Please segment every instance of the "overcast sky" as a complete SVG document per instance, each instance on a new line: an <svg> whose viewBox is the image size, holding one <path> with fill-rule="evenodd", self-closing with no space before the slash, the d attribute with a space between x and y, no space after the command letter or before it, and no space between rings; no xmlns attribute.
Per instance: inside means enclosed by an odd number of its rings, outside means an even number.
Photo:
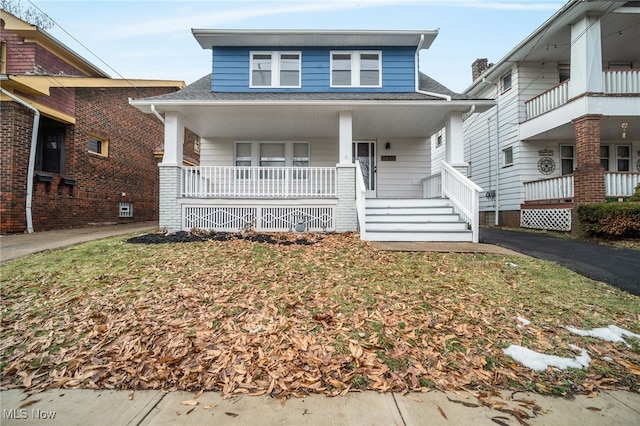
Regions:
<svg viewBox="0 0 640 426"><path fill-rule="evenodd" d="M439 30L439 34L430 48L420 55L420 70L454 91L461 92L471 84L471 63L478 58L488 58L489 62L496 62L564 5L566 0L333 0L247 1L243 0L157 1L144 0L104 1L20 0L23 7L37 6L56 23L49 33L114 78L137 78L183 80L188 84L211 72L211 51L202 49L192 35L191 29L294 29Z"/></svg>

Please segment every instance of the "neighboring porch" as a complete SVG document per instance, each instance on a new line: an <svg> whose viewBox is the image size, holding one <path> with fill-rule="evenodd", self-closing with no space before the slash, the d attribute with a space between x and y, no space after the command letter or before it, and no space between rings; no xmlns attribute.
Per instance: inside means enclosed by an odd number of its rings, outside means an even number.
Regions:
<svg viewBox="0 0 640 426"><path fill-rule="evenodd" d="M526 228L568 231L572 230L572 211L575 207L574 192L574 175L570 174L565 176L524 182L524 202L521 206L521 227ZM629 198L634 192L636 187L640 182L640 172L604 172L604 183L605 201L614 202L620 202Z"/></svg>

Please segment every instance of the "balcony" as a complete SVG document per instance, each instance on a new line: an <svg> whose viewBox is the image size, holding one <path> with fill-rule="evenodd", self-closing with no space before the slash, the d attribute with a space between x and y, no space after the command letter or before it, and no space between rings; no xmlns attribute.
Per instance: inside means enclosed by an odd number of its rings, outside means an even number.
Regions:
<svg viewBox="0 0 640 426"><path fill-rule="evenodd" d="M573 175L565 175L565 176L526 182L524 183L525 195L525 203L542 204L569 203L573 202L574 192L574 182ZM640 173L630 172L605 172L605 196L608 198L628 198L633 194L636 186L640 181Z"/></svg>
<svg viewBox="0 0 640 426"><path fill-rule="evenodd" d="M569 90L570 80L567 80L535 97L525 103L527 114L527 119L532 119L552 110L567 104L569 100ZM605 70L603 73L603 89L605 94L640 94L640 70Z"/></svg>

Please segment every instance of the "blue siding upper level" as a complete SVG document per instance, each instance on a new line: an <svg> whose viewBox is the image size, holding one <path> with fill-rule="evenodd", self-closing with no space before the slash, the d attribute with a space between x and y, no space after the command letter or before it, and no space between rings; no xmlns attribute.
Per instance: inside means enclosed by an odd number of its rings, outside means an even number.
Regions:
<svg viewBox="0 0 640 426"><path fill-rule="evenodd" d="M286 47L260 48L238 47L213 47L212 90L216 92L397 92L415 92L415 48L407 47L387 47L360 49L356 47L352 48L306 47ZM348 51L358 51L373 50L382 52L382 87L330 87L330 52L341 50ZM250 88L250 53L258 51L292 51L301 52L301 88Z"/></svg>

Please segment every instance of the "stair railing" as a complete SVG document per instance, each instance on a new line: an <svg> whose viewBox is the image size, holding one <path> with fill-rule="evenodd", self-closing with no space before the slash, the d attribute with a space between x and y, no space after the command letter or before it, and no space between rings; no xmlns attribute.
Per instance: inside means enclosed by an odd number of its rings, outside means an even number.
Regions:
<svg viewBox="0 0 640 426"><path fill-rule="evenodd" d="M482 189L468 178L443 160L442 165L442 196L448 198L453 204L454 211L459 214L468 225L472 232L472 241L477 244L479 240L479 195Z"/></svg>

